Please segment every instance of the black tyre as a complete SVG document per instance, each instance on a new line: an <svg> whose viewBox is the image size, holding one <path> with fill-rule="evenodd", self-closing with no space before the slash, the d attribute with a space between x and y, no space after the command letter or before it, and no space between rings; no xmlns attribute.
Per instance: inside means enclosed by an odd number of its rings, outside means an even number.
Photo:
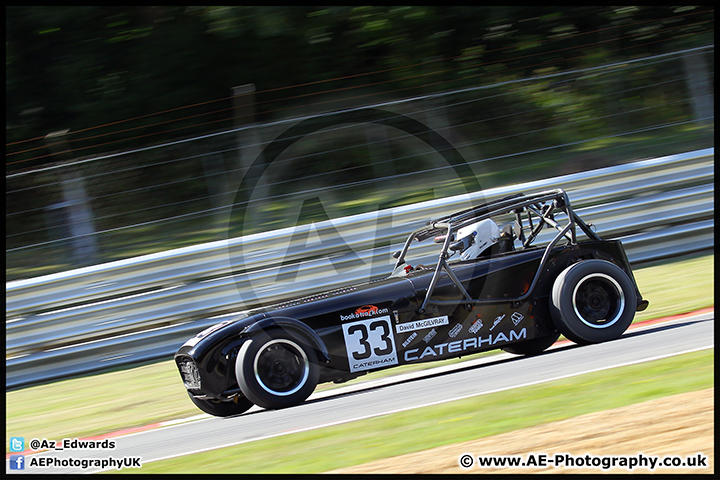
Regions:
<svg viewBox="0 0 720 480"><path fill-rule="evenodd" d="M531 356L540 354L555 343L561 334L557 333L549 336L541 337L532 339L502 347L502 350L513 354Z"/></svg>
<svg viewBox="0 0 720 480"><path fill-rule="evenodd" d="M617 338L623 334L633 321L637 303L634 284L624 271L612 263L602 260L585 260L570 266L559 275L553 284L550 306L551 315L558 329L569 339L580 344L599 343Z"/></svg>
<svg viewBox="0 0 720 480"><path fill-rule="evenodd" d="M315 352L305 341L279 329L260 333L244 343L241 347L236 365L236 377L241 390L252 402L265 408L274 409L289 407L302 403L315 389L319 376L319 369Z"/></svg>
<svg viewBox="0 0 720 480"><path fill-rule="evenodd" d="M199 399L194 398L188 391L191 400L198 408L204 412L215 416L224 417L239 415L245 412L253 406L253 404L250 400L243 396L234 397L236 399L229 401L218 401Z"/></svg>

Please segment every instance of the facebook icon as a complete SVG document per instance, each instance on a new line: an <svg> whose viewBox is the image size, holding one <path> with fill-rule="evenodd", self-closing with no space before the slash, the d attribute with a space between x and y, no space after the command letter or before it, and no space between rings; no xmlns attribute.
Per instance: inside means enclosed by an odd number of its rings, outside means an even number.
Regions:
<svg viewBox="0 0 720 480"><path fill-rule="evenodd" d="M10 469L13 470L24 470L25 466L24 455L11 455L9 460L10 464Z"/></svg>

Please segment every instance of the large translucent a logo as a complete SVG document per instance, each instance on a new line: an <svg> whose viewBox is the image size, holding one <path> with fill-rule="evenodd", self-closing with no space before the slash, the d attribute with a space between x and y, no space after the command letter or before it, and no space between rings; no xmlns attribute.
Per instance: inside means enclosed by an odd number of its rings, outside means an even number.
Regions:
<svg viewBox="0 0 720 480"><path fill-rule="evenodd" d="M403 208L388 208L388 201L378 200L367 213L337 219L333 209L339 202L332 192L338 176L305 176L301 182L303 188L280 194L278 200L298 220L288 227L277 229L270 225L258 232L258 226L264 219L253 210L261 203L273 202L273 197L268 195L268 180L288 168L287 152L310 138L317 142L319 132L338 132L345 126L381 126L416 144L421 144L433 152L434 162L426 171L423 185L413 184L411 172L393 176L394 180L427 189L453 184L457 195L473 193L472 200L467 196L465 206L482 203L480 183L465 159L447 139L423 123L406 115L375 108L365 108L316 116L303 120L287 129L267 145L247 169L236 192L228 226L229 258L240 301L239 309L269 305L296 295L305 295L364 281L390 274L393 261L390 254L393 241L403 241L407 232L423 225L422 221L409 225L402 224L404 217L398 214ZM356 195L367 202L373 192L372 183L384 181L383 177L355 180L350 170L344 183L354 188ZM413 155L394 152L392 161L412 162ZM306 156L296 161L305 162L303 169L311 172L315 158ZM311 209L314 216L312 223L301 223L299 219Z"/></svg>

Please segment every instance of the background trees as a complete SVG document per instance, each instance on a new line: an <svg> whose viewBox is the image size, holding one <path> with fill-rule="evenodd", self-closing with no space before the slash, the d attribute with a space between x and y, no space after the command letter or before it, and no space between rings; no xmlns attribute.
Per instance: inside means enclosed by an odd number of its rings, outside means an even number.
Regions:
<svg viewBox="0 0 720 480"><path fill-rule="evenodd" d="M47 152L39 142L29 154L16 153L31 147L27 140L60 130L75 132L92 127L93 139L72 144L83 155L125 148L232 126L232 105L228 98L233 86L252 83L259 93L257 112L260 119L277 118L285 108L311 103L307 97L318 92L345 91L363 84L386 96L399 97L476 85L653 54L713 42L714 12L711 7L642 6L638 7L450 7L432 6L286 7L206 6L199 7L147 6L108 7L14 6L6 8L6 129L9 169L32 166L54 160L48 156L29 161ZM173 109L202 103L189 118Z"/></svg>

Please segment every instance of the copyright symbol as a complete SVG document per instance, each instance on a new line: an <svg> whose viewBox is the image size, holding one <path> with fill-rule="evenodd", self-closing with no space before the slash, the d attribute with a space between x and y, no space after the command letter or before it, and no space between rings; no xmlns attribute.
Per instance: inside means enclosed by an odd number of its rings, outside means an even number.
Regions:
<svg viewBox="0 0 720 480"><path fill-rule="evenodd" d="M472 455L468 454L464 454L460 456L459 461L460 466L464 468L468 468L472 467L474 463L474 459Z"/></svg>
<svg viewBox="0 0 720 480"><path fill-rule="evenodd" d="M40 441L37 439L32 439L30 443L30 447L32 450L36 450L39 449L40 445Z"/></svg>

